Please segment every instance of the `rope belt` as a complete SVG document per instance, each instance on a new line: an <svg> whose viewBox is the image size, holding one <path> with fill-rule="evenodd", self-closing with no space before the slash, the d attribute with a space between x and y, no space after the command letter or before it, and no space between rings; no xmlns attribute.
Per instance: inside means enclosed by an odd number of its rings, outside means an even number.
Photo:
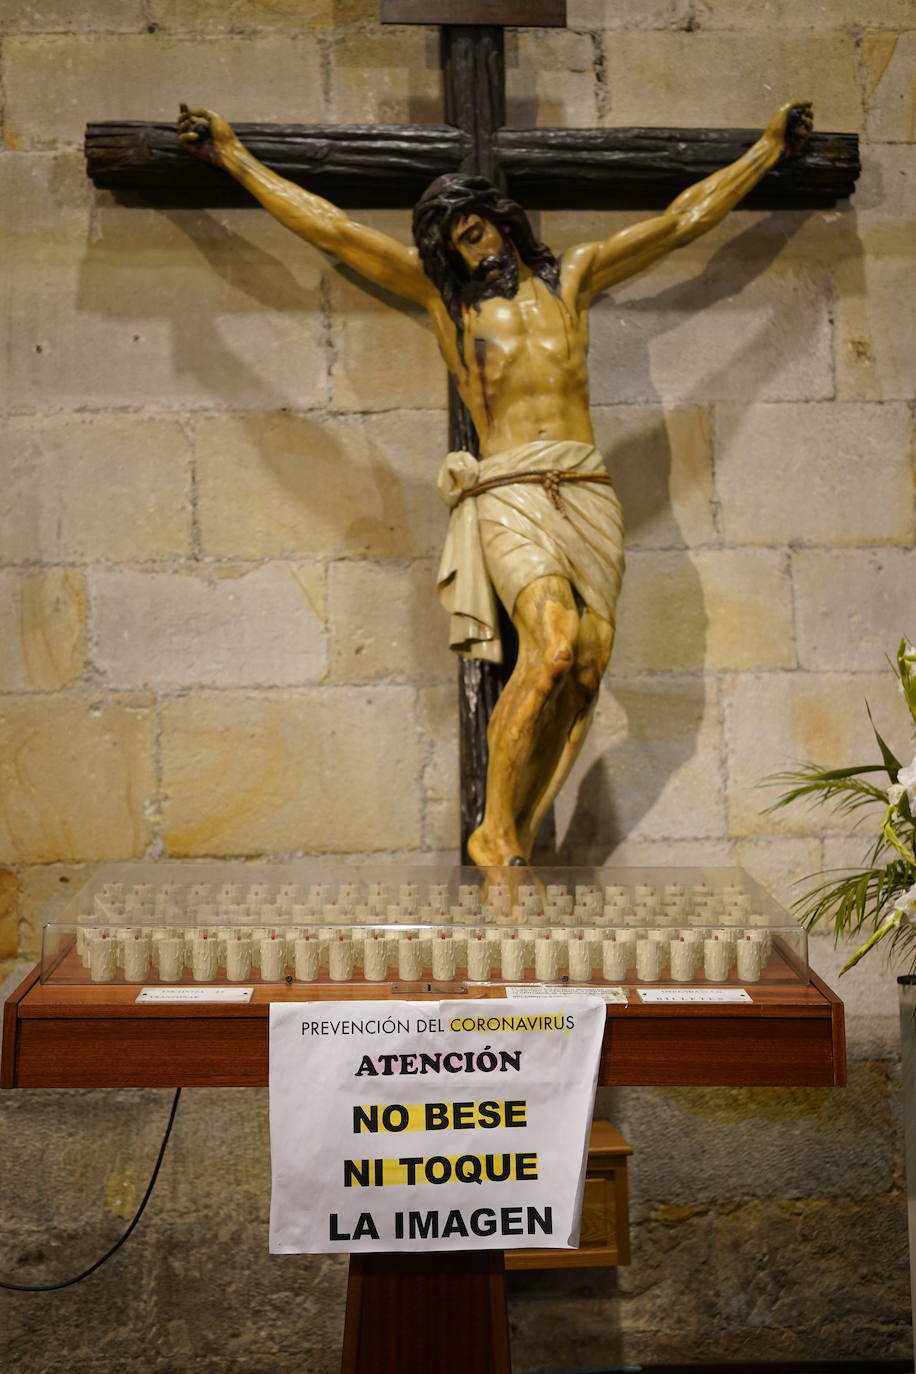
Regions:
<svg viewBox="0 0 916 1374"><path fill-rule="evenodd" d="M516 484L530 484L534 483L542 485L555 508L560 512L564 513L560 489L560 483L587 482L605 485L612 485L611 477L606 474L564 472L563 470L552 469L540 471L525 471L492 478L480 482L475 486L462 491L458 499L458 505L462 501L498 487Z"/></svg>

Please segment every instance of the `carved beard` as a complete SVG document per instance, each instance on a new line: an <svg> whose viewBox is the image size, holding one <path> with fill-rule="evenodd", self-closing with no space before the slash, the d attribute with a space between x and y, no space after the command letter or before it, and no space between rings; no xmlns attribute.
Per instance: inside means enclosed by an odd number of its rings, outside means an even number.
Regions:
<svg viewBox="0 0 916 1374"><path fill-rule="evenodd" d="M508 241L499 255L492 255L481 262L468 282L464 294L465 304L476 305L481 301L498 295L511 299L517 293L519 281L519 265L514 249ZM496 276L489 277L494 268L498 269Z"/></svg>

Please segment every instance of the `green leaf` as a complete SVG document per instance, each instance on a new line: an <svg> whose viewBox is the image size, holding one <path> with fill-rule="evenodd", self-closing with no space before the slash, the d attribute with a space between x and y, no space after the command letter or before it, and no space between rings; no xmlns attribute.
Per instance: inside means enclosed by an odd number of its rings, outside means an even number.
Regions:
<svg viewBox="0 0 916 1374"><path fill-rule="evenodd" d="M870 706L866 701L866 708L870 722L883 758L885 767L892 783L896 783L899 770L902 766L875 726Z"/></svg>
<svg viewBox="0 0 916 1374"><path fill-rule="evenodd" d="M857 964L876 944L893 930L898 928L902 919L902 912L894 912L869 938L854 954L841 969L841 974L845 973Z"/></svg>

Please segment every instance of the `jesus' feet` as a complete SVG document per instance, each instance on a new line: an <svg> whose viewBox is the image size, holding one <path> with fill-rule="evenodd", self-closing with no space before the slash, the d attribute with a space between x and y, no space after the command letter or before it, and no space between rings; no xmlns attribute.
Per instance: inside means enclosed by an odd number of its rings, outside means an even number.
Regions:
<svg viewBox="0 0 916 1374"><path fill-rule="evenodd" d="M523 853L517 836L498 832L488 829L485 822L473 832L468 841L468 853L475 864L480 868L505 867L516 861L527 862L527 856Z"/></svg>

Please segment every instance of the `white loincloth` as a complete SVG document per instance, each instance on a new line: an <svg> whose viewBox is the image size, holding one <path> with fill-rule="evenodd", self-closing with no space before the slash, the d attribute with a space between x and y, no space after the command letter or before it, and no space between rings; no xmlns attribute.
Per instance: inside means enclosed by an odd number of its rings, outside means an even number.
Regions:
<svg viewBox="0 0 916 1374"><path fill-rule="evenodd" d="M574 441L538 441L478 460L464 450L448 454L438 477L438 491L452 510L437 579L437 595L450 616L449 647L466 657L503 662L495 596L499 596L511 618L519 592L537 578L555 574L568 580L583 604L613 624L624 564L622 512L613 488L606 483L560 482L559 491L562 509L557 509L542 483L507 484L462 501L461 493L484 481L518 472L607 473L601 455L593 445Z"/></svg>

